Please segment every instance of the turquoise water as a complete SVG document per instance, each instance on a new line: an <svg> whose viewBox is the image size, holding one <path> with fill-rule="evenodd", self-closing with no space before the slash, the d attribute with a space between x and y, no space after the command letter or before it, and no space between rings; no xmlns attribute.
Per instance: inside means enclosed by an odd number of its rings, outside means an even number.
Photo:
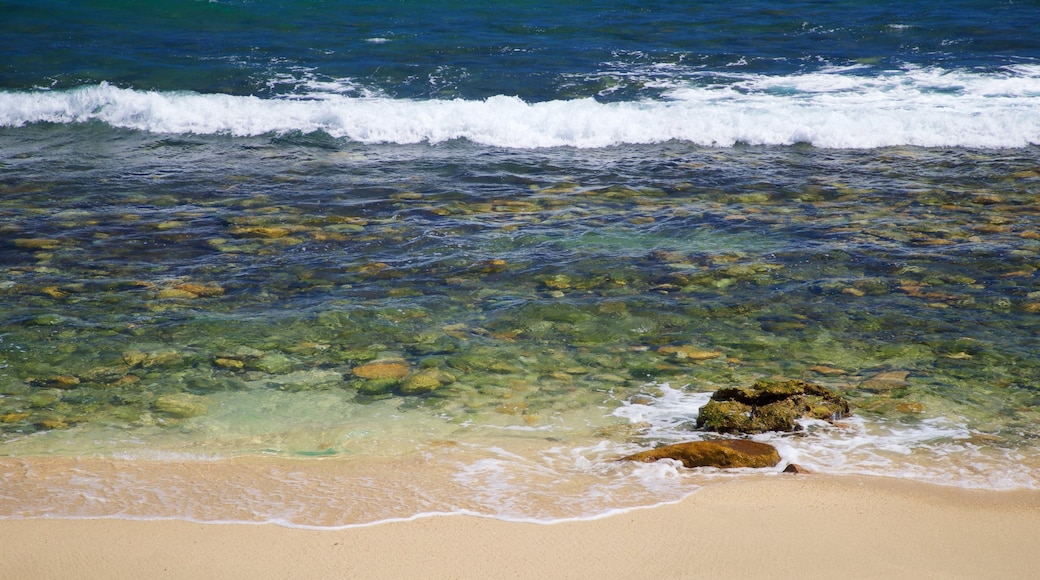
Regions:
<svg viewBox="0 0 1040 580"><path fill-rule="evenodd" d="M790 461L827 473L865 473L992 489L1037 488L1040 264L1040 74L1036 7L1011 3L702 3L684 8L613 2L552 4L179 2L158 8L119 3L8 3L0 33L0 195L0 436L3 515L170 517L333 526L450 511L542 520L590 516L679 498L723 474L617 464L611 459L661 442L702 437L690 427L711 390L770 377L806 378L842 391L853 402L855 417L837 426L810 424L804 436L763 435ZM200 472L227 485L199 486Z"/></svg>

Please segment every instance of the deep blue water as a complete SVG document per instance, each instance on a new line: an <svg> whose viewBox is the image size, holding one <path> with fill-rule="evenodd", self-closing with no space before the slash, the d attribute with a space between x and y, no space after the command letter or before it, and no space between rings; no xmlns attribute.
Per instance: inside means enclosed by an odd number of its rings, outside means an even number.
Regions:
<svg viewBox="0 0 1040 580"><path fill-rule="evenodd" d="M867 63L865 75L912 66L994 73L1012 65L1036 65L1039 51L1040 10L1035 2L923 1L899 2L450 2L386 1L213 2L183 1L158 3L118 2L3 2L0 87L7 90L64 89L103 82L134 89L269 96L299 91L287 78L349 79L363 89L400 98L481 98L501 94L533 101L580 97L635 98L654 94L643 83L662 79L692 81L733 71L750 74L788 75ZM606 95L603 84L620 84Z"/></svg>
<svg viewBox="0 0 1040 580"><path fill-rule="evenodd" d="M98 118L113 125L163 133L250 134L318 131L363 142L437 141L460 137L487 144L524 147L561 145L596 146L677 139L705 145L810 143L829 147L924 146L1020 146L1036 143L1040 9L1034 3L1006 2L801 2L691 3L678 6L628 3L216 2L178 2L159 5L110 2L6 2L0 48L0 89L4 89L1 125L14 126L41 121L66 123Z"/></svg>

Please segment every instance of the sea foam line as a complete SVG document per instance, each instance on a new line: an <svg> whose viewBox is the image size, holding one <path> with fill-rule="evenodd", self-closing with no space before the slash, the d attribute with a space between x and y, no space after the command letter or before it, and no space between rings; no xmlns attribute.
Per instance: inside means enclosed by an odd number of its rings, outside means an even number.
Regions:
<svg viewBox="0 0 1040 580"><path fill-rule="evenodd" d="M897 146L1008 148L1040 145L1040 70L1029 69L1006 75L955 74L926 71L876 76L819 73L790 76L749 76L706 85L676 84L664 88L665 99L603 103L591 98L528 103L516 97L500 95L481 100L412 100L318 92L277 98L137 90L116 87L106 83L64 91L0 92L0 127L19 127L36 123L72 124L99 121L114 127L164 134L219 134L244 137L271 134L326 132L330 136L363 143L439 143L462 138L483 145L514 148L571 147L587 148L680 141L705 146L810 144L818 147L858 149Z"/></svg>
<svg viewBox="0 0 1040 580"><path fill-rule="evenodd" d="M753 439L776 446L782 459L781 466L795 462L817 472L835 475L858 475L906 478L928 483L958 487L997 490L1040 489L1040 480L1032 468L1038 459L1035 452L1014 449L986 448L972 441L972 431L953 418L936 417L911 423L865 418L855 414L834 425L821 421L809 421L804 424L805 430L798 438L775 432L754 435ZM688 429L710 397L710 393L685 391L663 384L658 386L661 394L648 403L624 402L612 415L647 426L646 436L654 441L673 442L701 439L704 434Z"/></svg>

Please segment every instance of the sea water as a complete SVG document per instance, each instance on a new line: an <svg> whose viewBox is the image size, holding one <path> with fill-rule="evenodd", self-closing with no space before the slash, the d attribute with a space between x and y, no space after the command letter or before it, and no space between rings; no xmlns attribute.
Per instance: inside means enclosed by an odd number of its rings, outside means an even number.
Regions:
<svg viewBox="0 0 1040 580"><path fill-rule="evenodd" d="M792 461L820 473L876 475L987 489L1038 488L1040 281L1040 7L1031 2L702 2L679 6L641 2L171 2L158 5L110 2L3 2L0 13L0 516L153 517L334 527L439 513L467 513L530 521L586 518L679 499L714 480L779 470ZM756 435L781 449L777 469L730 472L616 462L622 455L668 442L701 439L694 420L714 389L778 377L810 380L842 392L854 414L836 423L806 422L799 433Z"/></svg>

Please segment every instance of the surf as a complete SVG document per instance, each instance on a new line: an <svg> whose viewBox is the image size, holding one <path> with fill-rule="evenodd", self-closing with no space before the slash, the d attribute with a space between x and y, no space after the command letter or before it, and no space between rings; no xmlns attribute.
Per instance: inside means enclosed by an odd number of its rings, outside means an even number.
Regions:
<svg viewBox="0 0 1040 580"><path fill-rule="evenodd" d="M1019 148L1040 144L1040 66L1018 66L995 73L915 69L867 75L856 69L793 75L709 75L659 83L661 98L613 101L593 97L530 102L505 94L482 99L407 99L343 94L338 85L271 98L175 91L145 91L102 83L64 91L45 90L0 92L0 126L12 128L41 123L66 124L101 122L113 127L163 134L227 135L235 137L323 132L334 138L366 144L437 144L460 139L491 147L526 149L558 147L594 148L675 141L701 146L730 147L740 144L770 146L806 144L821 148L862 149L899 146L991 148Z"/></svg>

